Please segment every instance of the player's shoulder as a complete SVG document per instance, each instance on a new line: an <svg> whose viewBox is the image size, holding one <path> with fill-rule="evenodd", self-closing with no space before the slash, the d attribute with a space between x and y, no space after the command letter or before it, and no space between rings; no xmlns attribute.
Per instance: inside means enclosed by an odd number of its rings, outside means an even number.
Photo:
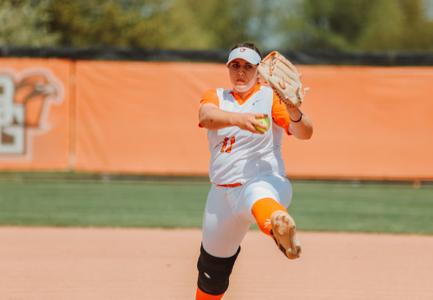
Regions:
<svg viewBox="0 0 433 300"><path fill-rule="evenodd" d="M220 96L218 95L221 95L223 89L219 88L212 88L214 89L209 89L207 90L202 94L200 102L201 104L210 103L214 104L218 106L220 101Z"/></svg>
<svg viewBox="0 0 433 300"><path fill-rule="evenodd" d="M273 89L268 85L262 84L260 84L260 90L264 92L269 93L273 95L275 93Z"/></svg>
<svg viewBox="0 0 433 300"><path fill-rule="evenodd" d="M202 98L211 98L215 97L220 94L224 93L228 93L232 91L231 90L222 88L212 88L207 90L202 93Z"/></svg>
<svg viewBox="0 0 433 300"><path fill-rule="evenodd" d="M217 89L213 88L211 89L205 90L202 94L202 98L207 98L216 96L217 92L216 93Z"/></svg>
<svg viewBox="0 0 433 300"><path fill-rule="evenodd" d="M269 86L264 84L260 84L260 87L256 93L262 98L272 102L275 97L275 93L273 89Z"/></svg>
<svg viewBox="0 0 433 300"><path fill-rule="evenodd" d="M261 91L268 95L272 97L273 102L281 102L281 100L279 94L270 86L266 84L261 84Z"/></svg>

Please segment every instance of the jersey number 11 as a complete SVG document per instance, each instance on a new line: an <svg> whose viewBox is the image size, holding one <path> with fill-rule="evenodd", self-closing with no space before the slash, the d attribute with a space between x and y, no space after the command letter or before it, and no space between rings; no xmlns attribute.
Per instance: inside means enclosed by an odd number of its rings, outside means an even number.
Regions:
<svg viewBox="0 0 433 300"><path fill-rule="evenodd" d="M221 150L221 153L226 152L226 153L230 153L232 149L232 147L235 142L235 136L230 136L232 137L225 137L223 143Z"/></svg>

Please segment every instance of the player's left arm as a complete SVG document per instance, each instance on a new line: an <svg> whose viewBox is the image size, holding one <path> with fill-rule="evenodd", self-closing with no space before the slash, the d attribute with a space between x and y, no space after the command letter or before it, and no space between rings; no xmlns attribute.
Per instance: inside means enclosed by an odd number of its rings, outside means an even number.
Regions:
<svg viewBox="0 0 433 300"><path fill-rule="evenodd" d="M290 121L288 129L290 133L299 139L311 139L313 132L313 126L310 118L305 114L297 107L291 104L286 104L286 108L289 115Z"/></svg>
<svg viewBox="0 0 433 300"><path fill-rule="evenodd" d="M275 123L286 130L287 133L292 135L299 139L310 139L313 133L313 126L310 118L304 113L300 109L298 105L298 107L291 104L284 104L276 93L274 93L273 105L272 110L272 116Z"/></svg>

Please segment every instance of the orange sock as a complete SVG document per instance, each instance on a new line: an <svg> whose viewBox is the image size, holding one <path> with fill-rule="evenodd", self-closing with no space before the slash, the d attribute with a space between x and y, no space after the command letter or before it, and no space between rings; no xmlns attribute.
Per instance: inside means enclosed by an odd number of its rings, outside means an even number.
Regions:
<svg viewBox="0 0 433 300"><path fill-rule="evenodd" d="M287 211L285 207L281 204L275 200L271 198L264 198L255 202L252 208L252 212L261 231L270 236L271 227L266 224L269 220L271 216L275 211L280 210Z"/></svg>
<svg viewBox="0 0 433 300"><path fill-rule="evenodd" d="M224 294L216 295L211 295L204 292L199 288L197 288L196 295L196 300L218 300L222 299L222 298Z"/></svg>

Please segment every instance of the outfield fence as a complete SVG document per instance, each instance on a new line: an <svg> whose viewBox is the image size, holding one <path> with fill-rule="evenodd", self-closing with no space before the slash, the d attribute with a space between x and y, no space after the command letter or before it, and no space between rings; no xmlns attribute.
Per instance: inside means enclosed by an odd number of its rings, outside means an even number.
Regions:
<svg viewBox="0 0 433 300"><path fill-rule="evenodd" d="M229 86L227 71L223 63L80 60L53 58L0 58L0 170L25 171L66 171L171 175L206 175L209 157L205 131L197 126L198 106L201 94L209 88ZM284 140L283 154L289 176L300 178L349 179L386 179L433 180L433 88L433 67L391 67L311 65L299 65L305 84L311 88L302 109L312 118L315 128L313 139L302 142L291 137Z"/></svg>

